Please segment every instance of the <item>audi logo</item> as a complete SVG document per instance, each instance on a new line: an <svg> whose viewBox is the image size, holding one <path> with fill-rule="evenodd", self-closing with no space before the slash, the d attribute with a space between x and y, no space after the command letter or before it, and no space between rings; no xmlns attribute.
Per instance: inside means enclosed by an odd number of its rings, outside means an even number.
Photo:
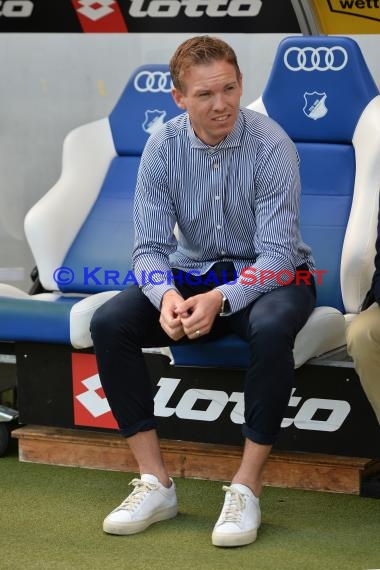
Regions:
<svg viewBox="0 0 380 570"><path fill-rule="evenodd" d="M172 88L172 83L171 79L170 72L153 71L153 72L144 70L139 72L136 76L134 81L134 85L135 89L139 92L164 93L170 93Z"/></svg>
<svg viewBox="0 0 380 570"><path fill-rule="evenodd" d="M287 68L292 71L339 71L345 67L348 61L348 55L346 50L340 46L333 46L330 48L321 46L316 48L310 47L301 48L297 47L291 47L287 49L284 55L284 63Z"/></svg>

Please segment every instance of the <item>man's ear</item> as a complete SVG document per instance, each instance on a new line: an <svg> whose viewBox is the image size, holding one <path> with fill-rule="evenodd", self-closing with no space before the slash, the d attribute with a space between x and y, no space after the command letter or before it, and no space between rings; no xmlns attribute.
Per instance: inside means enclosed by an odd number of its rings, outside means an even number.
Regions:
<svg viewBox="0 0 380 570"><path fill-rule="evenodd" d="M182 109L186 109L185 98L183 94L179 90L174 87L172 89L172 96L174 100L178 107Z"/></svg>

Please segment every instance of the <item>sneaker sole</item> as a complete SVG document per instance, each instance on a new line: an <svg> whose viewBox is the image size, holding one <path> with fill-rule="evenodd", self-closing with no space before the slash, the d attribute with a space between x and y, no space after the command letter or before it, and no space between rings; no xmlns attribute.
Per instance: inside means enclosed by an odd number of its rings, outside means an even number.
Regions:
<svg viewBox="0 0 380 570"><path fill-rule="evenodd" d="M178 510L177 505L173 507L170 507L157 511L148 518L142 520L129 522L127 523L107 521L107 519L104 520L103 527L104 532L109 534L124 535L129 535L141 532L154 523L173 518L177 515Z"/></svg>
<svg viewBox="0 0 380 570"><path fill-rule="evenodd" d="M253 543L257 537L257 529L246 532L233 534L235 533L228 534L226 533L219 533L214 531L212 534L212 543L214 546L225 547L232 547L241 546Z"/></svg>

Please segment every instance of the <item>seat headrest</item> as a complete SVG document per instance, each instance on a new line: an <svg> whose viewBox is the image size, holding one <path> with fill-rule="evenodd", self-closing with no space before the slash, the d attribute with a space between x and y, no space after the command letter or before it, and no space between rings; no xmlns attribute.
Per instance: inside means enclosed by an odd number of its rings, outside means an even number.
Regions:
<svg viewBox="0 0 380 570"><path fill-rule="evenodd" d="M267 113L280 124L294 141L335 142L351 143L357 123L365 107L379 92L358 45L353 39L345 37L323 36L312 36L299 37L295 36L284 39L279 45L270 76L262 97Z"/></svg>
<svg viewBox="0 0 380 570"><path fill-rule="evenodd" d="M171 94L172 84L168 65L152 64L142 66L136 69L132 75L109 117L110 124L116 150L119 155L131 155L140 156L148 138L158 127L171 118L183 112L175 103Z"/></svg>

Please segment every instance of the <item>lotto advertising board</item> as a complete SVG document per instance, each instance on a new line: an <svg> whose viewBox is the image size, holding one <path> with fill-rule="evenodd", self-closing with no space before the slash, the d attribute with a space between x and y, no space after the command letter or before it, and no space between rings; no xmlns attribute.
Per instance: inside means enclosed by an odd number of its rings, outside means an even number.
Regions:
<svg viewBox="0 0 380 570"><path fill-rule="evenodd" d="M244 398L243 389L245 373L241 370L230 371L216 368L199 368L167 365L167 359L146 354L147 363L151 373L156 415L161 436L168 438L209 443L238 445L242 443L241 427L244 422ZM368 413L368 406L353 368L327 368L319 366L309 366L297 372L297 382L290 397L287 411L282 423L281 435L276 445L277 449L361 456L365 447L364 455L380 457L380 439L378 444L372 440L365 442L358 439L355 426L365 424L361 418L366 417L374 435L379 432L374 415ZM96 366L94 354L72 354L74 426L115 430L117 426L102 388Z"/></svg>
<svg viewBox="0 0 380 570"><path fill-rule="evenodd" d="M112 0L0 0L0 32L40 33L44 32L87 33L171 33L296 33L300 31L298 22L290 0Z"/></svg>
<svg viewBox="0 0 380 570"><path fill-rule="evenodd" d="M302 451L356 457L380 458L380 428L352 367L310 364L296 370L296 383L290 397L276 449L287 451ZM19 343L16 348L18 368L18 392L20 420L23 424L102 431L117 431L117 425L101 385L94 354L89 351L73 351L65 345ZM244 420L244 371L236 369L205 368L172 365L167 357L159 354L144 354L151 377L156 416L161 437L178 440L233 445L243 444L241 429Z"/></svg>

